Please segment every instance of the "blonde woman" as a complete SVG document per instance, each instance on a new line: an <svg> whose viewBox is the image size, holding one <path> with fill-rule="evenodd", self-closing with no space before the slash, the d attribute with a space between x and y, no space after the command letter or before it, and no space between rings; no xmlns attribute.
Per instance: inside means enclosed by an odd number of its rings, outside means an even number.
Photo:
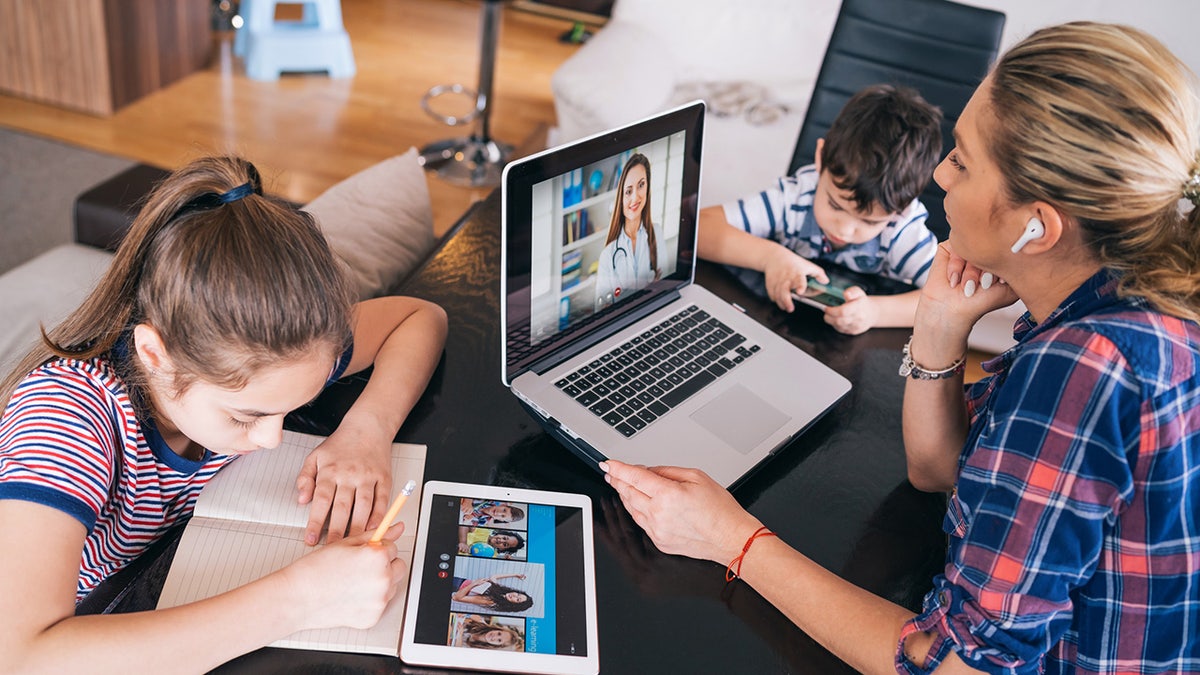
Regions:
<svg viewBox="0 0 1200 675"><path fill-rule="evenodd" d="M758 590L800 627L860 671L870 673L1057 673L1200 672L1200 309L1200 108L1194 75L1154 38L1128 27L1078 22L1040 30L1008 51L972 97L955 127L957 146L936 170L951 227L922 292L912 339L900 371L908 378L904 404L904 436L910 479L918 488L949 492L947 561L917 615L845 582L787 546L705 475L691 470L606 463L609 479L634 517L663 551L714 560ZM1016 347L984 366L991 376L963 390L962 365L970 329L983 314L1020 298L1030 311L1015 325Z"/></svg>

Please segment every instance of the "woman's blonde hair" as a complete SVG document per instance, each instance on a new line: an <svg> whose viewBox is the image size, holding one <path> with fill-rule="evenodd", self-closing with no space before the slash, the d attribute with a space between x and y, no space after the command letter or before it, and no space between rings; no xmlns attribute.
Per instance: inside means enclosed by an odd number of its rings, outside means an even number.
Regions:
<svg viewBox="0 0 1200 675"><path fill-rule="evenodd" d="M263 196L260 176L252 164L238 157L211 157L195 161L170 175L150 193L104 276L79 308L42 338L0 385L0 401L7 401L26 374L53 357L84 359L109 354L135 324L146 323L158 332L175 367L174 391L181 392L197 378L228 388L240 387L260 368L317 348L340 354L350 339L352 297L339 265L312 217L275 198ZM144 376L129 344L124 363L117 363L136 405L144 402Z"/></svg>
<svg viewBox="0 0 1200 675"><path fill-rule="evenodd" d="M1200 110L1195 75L1157 40L1140 30L1118 25L1076 22L1039 30L1003 54L990 76L991 113L995 121L990 147L1004 179L1008 198L1016 204L1044 200L1079 221L1085 242L1105 267L1122 272L1122 293L1144 297L1163 312L1194 320L1200 319L1200 207L1183 200L1184 186L1200 160Z"/></svg>

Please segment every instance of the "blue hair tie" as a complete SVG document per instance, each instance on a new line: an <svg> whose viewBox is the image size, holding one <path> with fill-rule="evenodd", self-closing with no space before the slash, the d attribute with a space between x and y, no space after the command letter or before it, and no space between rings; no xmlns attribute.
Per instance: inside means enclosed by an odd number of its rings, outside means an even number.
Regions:
<svg viewBox="0 0 1200 675"><path fill-rule="evenodd" d="M239 200L255 192L254 188L251 182L247 182L228 191L217 196L218 201L222 204L228 204Z"/></svg>

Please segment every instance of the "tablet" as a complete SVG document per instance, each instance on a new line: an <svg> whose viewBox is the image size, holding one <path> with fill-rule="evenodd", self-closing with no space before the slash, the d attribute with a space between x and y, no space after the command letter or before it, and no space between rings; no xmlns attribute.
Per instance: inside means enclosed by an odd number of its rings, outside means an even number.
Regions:
<svg viewBox="0 0 1200 675"><path fill-rule="evenodd" d="M436 481L427 481L422 492L417 539L409 583L399 657L407 664L507 672L595 675L599 670L592 506L586 495Z"/></svg>

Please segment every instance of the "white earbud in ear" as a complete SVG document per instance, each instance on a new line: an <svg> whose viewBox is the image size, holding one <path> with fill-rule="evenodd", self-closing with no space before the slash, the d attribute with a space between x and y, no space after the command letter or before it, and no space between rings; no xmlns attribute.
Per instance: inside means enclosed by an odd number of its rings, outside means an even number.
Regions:
<svg viewBox="0 0 1200 675"><path fill-rule="evenodd" d="M1013 245L1010 250L1014 253L1017 253L1029 242L1042 237L1045 233L1045 227L1040 219L1034 217L1029 220L1023 233Z"/></svg>

